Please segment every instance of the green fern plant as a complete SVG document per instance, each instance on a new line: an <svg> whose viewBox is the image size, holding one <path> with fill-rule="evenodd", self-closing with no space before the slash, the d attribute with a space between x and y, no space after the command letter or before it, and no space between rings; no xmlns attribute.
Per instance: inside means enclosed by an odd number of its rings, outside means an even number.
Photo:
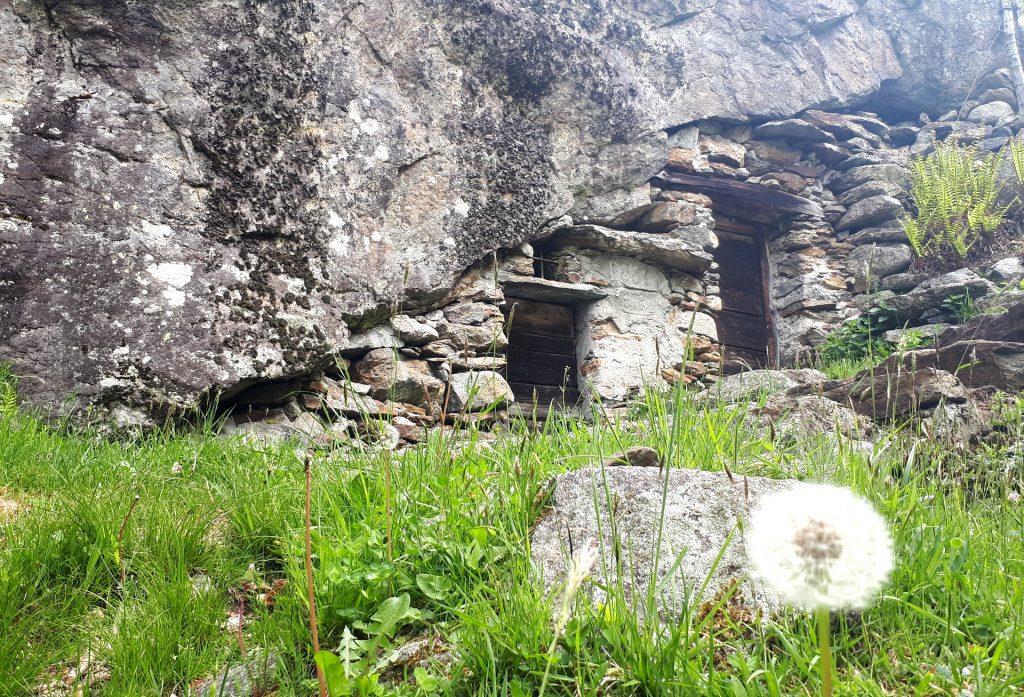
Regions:
<svg viewBox="0 0 1024 697"><path fill-rule="evenodd" d="M15 416L17 409L17 395L13 377L4 365L0 365L0 419L9 419Z"/></svg>
<svg viewBox="0 0 1024 697"><path fill-rule="evenodd" d="M1007 148L1019 183L1024 184L1024 137L1019 136L1010 140Z"/></svg>
<svg viewBox="0 0 1024 697"><path fill-rule="evenodd" d="M912 159L910 166L912 185L911 193L918 211L916 216L902 221L905 233L916 254L921 257L940 258L951 255L964 260L978 241L991 238L1005 220L1008 206L1001 206L998 201L1001 188L998 177L1003 154L981 154L977 149L956 144L940 143L932 154ZM1024 143L1016 150L1011 150L1015 166L1020 166L1019 176L1024 176Z"/></svg>

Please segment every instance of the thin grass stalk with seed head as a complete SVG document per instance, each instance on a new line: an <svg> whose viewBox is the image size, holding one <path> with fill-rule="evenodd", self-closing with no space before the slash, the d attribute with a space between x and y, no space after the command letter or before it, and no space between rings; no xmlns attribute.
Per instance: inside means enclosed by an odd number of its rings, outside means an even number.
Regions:
<svg viewBox="0 0 1024 697"><path fill-rule="evenodd" d="M305 567L309 613L309 619L314 655L319 654L320 650L319 635L316 612L314 581L312 562L311 521L311 464L312 456L307 454L304 461L305 489L304 524L305 560ZM316 666L320 697L328 697L326 679L321 665L317 661Z"/></svg>
<svg viewBox="0 0 1024 697"><path fill-rule="evenodd" d="M558 610L555 617L554 635L546 653L546 664L541 686L538 697L544 697L558 641L564 633L571 617L573 605L577 594L583 584L590 575L597 560L598 550L597 545L592 542L583 546L573 557L567 576L565 586Z"/></svg>

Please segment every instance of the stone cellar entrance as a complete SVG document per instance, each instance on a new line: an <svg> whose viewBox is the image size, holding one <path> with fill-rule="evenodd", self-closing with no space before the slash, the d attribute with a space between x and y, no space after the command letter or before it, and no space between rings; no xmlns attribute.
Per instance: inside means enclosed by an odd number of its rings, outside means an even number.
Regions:
<svg viewBox="0 0 1024 697"><path fill-rule="evenodd" d="M508 338L506 377L518 403L531 412L535 404L539 415L551 409L575 405L579 399L578 374L576 352L575 311L573 305L523 298L509 297L506 303L505 314Z"/></svg>
<svg viewBox="0 0 1024 697"><path fill-rule="evenodd" d="M768 281L769 276L764 239L758 236L727 231L727 223L718 230L719 246L714 255L718 266L721 307L717 317L718 332L723 352L723 372L730 375L744 370L774 367L776 351L768 298Z"/></svg>

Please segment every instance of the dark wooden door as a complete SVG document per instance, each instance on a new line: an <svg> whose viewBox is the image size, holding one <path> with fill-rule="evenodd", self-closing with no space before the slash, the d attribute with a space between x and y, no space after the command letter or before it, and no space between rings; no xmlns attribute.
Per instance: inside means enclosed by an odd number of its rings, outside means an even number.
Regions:
<svg viewBox="0 0 1024 697"><path fill-rule="evenodd" d="M719 339L723 346L724 372L728 374L752 368L772 367L774 349L766 298L763 243L760 239L744 235L722 234L714 257L719 266L720 281L719 285L722 308L717 317Z"/></svg>
<svg viewBox="0 0 1024 697"><path fill-rule="evenodd" d="M540 408L552 405L575 404L578 400L578 389L575 347L575 316L572 306L517 298L508 298L505 311L509 329L506 376L518 402L532 405L535 401Z"/></svg>

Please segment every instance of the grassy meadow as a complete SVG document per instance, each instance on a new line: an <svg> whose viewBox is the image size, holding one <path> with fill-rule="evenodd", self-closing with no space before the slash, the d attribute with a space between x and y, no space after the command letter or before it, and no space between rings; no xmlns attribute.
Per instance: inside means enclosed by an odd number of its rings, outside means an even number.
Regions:
<svg viewBox="0 0 1024 697"><path fill-rule="evenodd" d="M1016 500L1022 461L1020 413L1008 413L1006 444L969 453L932 443L894 426L867 452L825 433L794 443L772 443L770 434L746 427L735 409L699 403L680 393L650 396L630 420L553 418L537 431L519 422L496 439L473 430L438 433L409 453L353 449L315 456L311 470L311 535L320 643L335 654L349 694L524 696L544 692L549 695L815 695L819 689L814 623L800 612L768 617L696 607L669 623L638 619L619 596L597 607L580 595L564 637L553 637L552 605L529 563L529 531L543 508L550 478L636 444L652 445L671 466L845 484L869 498L893 525L897 570L878 602L864 613L833 617L839 695L1009 695L1024 692L1024 504ZM206 680L230 668L275 656L273 674L256 695L314 695L317 689L309 625L304 560L305 467L293 444L265 450L201 432L160 434L121 443L43 422L8 408L0 421L0 695L186 696ZM420 648L417 666L388 666L390 653L414 640Z"/></svg>

